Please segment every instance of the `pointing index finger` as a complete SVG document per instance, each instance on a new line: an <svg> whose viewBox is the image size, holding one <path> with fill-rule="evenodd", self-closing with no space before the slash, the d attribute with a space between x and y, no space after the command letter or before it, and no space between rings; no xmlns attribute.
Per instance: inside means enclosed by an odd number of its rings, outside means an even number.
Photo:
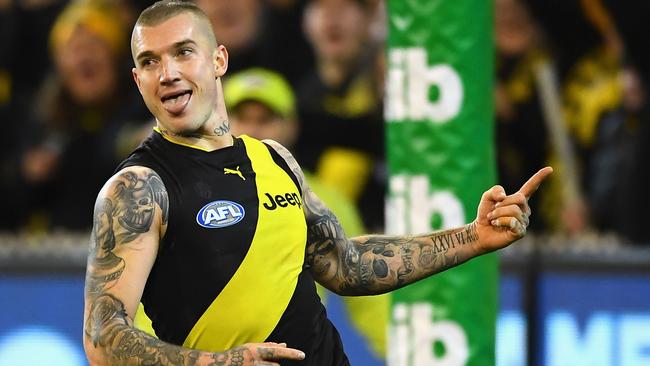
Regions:
<svg viewBox="0 0 650 366"><path fill-rule="evenodd" d="M530 178L527 182L523 184L519 191L520 193L524 194L527 199L531 197L533 193L534 193L545 178L553 172L553 168L549 166L541 169Z"/></svg>
<svg viewBox="0 0 650 366"><path fill-rule="evenodd" d="M265 360L278 360L285 359L298 360L302 360L305 358L305 354L301 351L296 349L277 346L262 346L257 348L258 354Z"/></svg>

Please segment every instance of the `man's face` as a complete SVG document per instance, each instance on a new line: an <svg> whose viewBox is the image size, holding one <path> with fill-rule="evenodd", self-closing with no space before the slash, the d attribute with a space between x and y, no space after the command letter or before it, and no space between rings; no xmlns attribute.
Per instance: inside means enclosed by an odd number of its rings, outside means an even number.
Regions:
<svg viewBox="0 0 650 366"><path fill-rule="evenodd" d="M133 69L133 76L147 106L162 127L175 134L192 135L208 122L217 117L217 99L219 95L216 79L224 74L227 67L227 52L223 46L217 47L209 41L209 25L188 12L173 17L155 26L138 26L134 31L132 49L135 65Z"/></svg>
<svg viewBox="0 0 650 366"><path fill-rule="evenodd" d="M357 57L369 35L369 15L365 13L361 6L354 1L348 0L313 0L309 5L305 13L304 26L309 39L319 57L343 61L349 61Z"/></svg>

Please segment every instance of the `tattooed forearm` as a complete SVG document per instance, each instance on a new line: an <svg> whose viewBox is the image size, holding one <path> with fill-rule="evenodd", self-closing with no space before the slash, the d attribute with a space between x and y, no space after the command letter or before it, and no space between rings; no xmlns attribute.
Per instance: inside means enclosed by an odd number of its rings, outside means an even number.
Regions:
<svg viewBox="0 0 650 366"><path fill-rule="evenodd" d="M471 244L479 240L473 223L461 228L412 237L366 236L347 240L334 216L328 210L325 215L310 222L307 252L307 261L318 280L337 292L350 295L383 293L401 287L438 272L443 271L467 260L476 255Z"/></svg>
<svg viewBox="0 0 650 366"><path fill-rule="evenodd" d="M410 237L368 236L351 239L347 239L340 224L332 213L310 189L297 162L285 148L273 141L264 141L275 149L285 160L295 175L302 189L304 210L308 226L306 261L317 281L334 291L347 295L376 294L393 290L463 262L476 255L473 243L479 240L474 223L458 229L442 231L420 236Z"/></svg>
<svg viewBox="0 0 650 366"><path fill-rule="evenodd" d="M110 365L188 365L242 365L247 349L242 347L221 353L212 353L186 349L165 343L142 332L132 327L126 313L124 305L118 298L109 294L103 294L96 298L91 308L86 324L85 333L94 347L101 347L106 354L106 359Z"/></svg>

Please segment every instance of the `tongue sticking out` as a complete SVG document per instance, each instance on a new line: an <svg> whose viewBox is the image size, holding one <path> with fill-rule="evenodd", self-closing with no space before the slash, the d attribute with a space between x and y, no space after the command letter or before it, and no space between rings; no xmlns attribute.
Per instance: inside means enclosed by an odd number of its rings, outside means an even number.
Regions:
<svg viewBox="0 0 650 366"><path fill-rule="evenodd" d="M176 96L178 97L166 99L163 103L163 105L166 111L171 114L177 115L183 112L189 101L191 96L191 92L187 92Z"/></svg>

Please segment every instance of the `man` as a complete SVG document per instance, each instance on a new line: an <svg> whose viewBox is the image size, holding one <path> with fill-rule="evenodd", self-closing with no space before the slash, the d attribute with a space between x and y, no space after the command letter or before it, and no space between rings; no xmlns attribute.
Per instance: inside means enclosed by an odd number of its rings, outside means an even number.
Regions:
<svg viewBox="0 0 650 366"><path fill-rule="evenodd" d="M141 13L132 34L133 76L145 102L157 121L157 129L120 167L99 193L95 208L93 235L86 276L84 346L92 365L277 365L274 360L292 360L311 365L348 365L338 334L327 318L315 292L314 280L341 295L366 295L391 291L484 253L502 248L524 235L530 213L527 200L551 169L542 169L516 193L509 196L497 185L483 194L475 222L459 228L413 237L365 236L347 240L336 218L311 191L295 159L277 142L231 137L220 80L227 70L228 54L224 46L218 46L206 15L190 3L167 1L154 4ZM132 318L141 299L160 340L132 327ZM431 244L435 240L444 240L450 245L443 253ZM380 252L385 259L371 259Z"/></svg>

